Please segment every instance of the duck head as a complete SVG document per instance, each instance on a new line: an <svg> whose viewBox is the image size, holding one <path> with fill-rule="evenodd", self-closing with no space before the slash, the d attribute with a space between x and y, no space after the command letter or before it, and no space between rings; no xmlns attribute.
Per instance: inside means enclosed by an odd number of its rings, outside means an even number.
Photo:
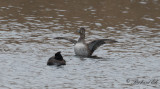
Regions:
<svg viewBox="0 0 160 89"><path fill-rule="evenodd" d="M58 60L63 60L63 58L60 51L55 54L55 59Z"/></svg>
<svg viewBox="0 0 160 89"><path fill-rule="evenodd" d="M79 34L85 34L85 30L82 26L78 31Z"/></svg>

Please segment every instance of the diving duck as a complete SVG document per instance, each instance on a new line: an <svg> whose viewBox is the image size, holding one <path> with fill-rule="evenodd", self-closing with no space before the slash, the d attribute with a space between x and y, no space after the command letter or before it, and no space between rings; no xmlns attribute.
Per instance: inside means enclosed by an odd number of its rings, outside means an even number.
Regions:
<svg viewBox="0 0 160 89"><path fill-rule="evenodd" d="M63 58L61 54L61 52L58 52L54 55L56 56L52 56L51 59L50 57L47 63L47 65L55 65L59 66L62 65L66 65L66 62Z"/></svg>
<svg viewBox="0 0 160 89"><path fill-rule="evenodd" d="M106 43L113 43L117 42L117 41L110 39L100 39L94 40L88 43L85 42L85 30L82 26L78 31L78 32L80 35L80 36L77 42L76 40L64 37L55 37L55 39L62 39L67 40L73 43L74 45L74 51L77 56L90 57L91 57L91 56L96 49L102 45Z"/></svg>

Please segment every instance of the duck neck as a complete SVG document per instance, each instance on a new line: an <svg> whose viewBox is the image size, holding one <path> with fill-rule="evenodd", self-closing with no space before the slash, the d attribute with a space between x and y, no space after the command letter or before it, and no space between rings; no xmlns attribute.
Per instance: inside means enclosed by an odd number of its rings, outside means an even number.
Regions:
<svg viewBox="0 0 160 89"><path fill-rule="evenodd" d="M85 42L85 34L80 34L80 38L79 38L78 42Z"/></svg>

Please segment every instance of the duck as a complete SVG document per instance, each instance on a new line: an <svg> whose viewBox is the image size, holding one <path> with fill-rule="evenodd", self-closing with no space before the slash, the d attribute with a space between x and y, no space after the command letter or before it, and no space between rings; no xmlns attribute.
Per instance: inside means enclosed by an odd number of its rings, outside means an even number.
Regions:
<svg viewBox="0 0 160 89"><path fill-rule="evenodd" d="M59 66L62 65L66 65L66 62L63 58L60 51L56 53L55 56L50 57L47 63L47 65L51 66L49 65L55 65Z"/></svg>
<svg viewBox="0 0 160 89"><path fill-rule="evenodd" d="M113 43L118 42L118 41L111 39L97 39L92 41L88 43L86 43L85 38L85 28L81 27L82 28L78 29L78 32L80 36L77 42L76 40L70 38L64 37L56 37L53 39L62 39L67 40L73 43L74 45L74 51L77 56L87 57L91 57L95 50L102 45L106 43Z"/></svg>

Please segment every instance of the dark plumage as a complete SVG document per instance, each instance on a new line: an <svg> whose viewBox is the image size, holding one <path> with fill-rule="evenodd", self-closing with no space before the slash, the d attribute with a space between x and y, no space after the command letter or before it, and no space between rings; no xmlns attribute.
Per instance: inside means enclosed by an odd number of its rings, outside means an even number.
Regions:
<svg viewBox="0 0 160 89"><path fill-rule="evenodd" d="M78 41L68 38L64 37L57 37L54 39L64 39L69 41L75 44L74 49L75 54L79 56L87 56L87 57L91 56L96 49L102 45L106 43L113 43L117 42L117 41L110 39L102 39L94 40L91 42L87 44L85 41L85 29L84 28L80 28L78 31L79 35L80 33L80 39L79 37Z"/></svg>
<svg viewBox="0 0 160 89"><path fill-rule="evenodd" d="M61 54L61 52L58 52L54 55L56 56L52 56L51 59L50 57L47 63L47 65L58 65L58 66L62 65L66 65L66 62L63 58Z"/></svg>

